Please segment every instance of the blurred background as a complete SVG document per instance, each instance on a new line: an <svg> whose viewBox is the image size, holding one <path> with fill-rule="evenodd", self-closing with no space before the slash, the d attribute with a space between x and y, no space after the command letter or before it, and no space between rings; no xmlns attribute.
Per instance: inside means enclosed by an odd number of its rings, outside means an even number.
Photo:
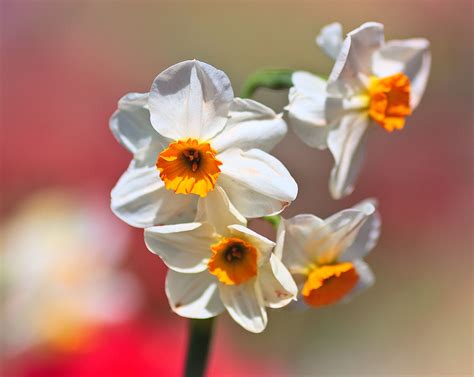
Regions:
<svg viewBox="0 0 474 377"><path fill-rule="evenodd" d="M305 211L324 217L370 196L378 197L383 221L381 241L367 259L378 277L375 286L350 303L315 311L271 311L269 325L261 336L245 332L225 314L218 318L208 375L212 376L468 376L473 374L472 213L472 65L472 3L468 1L417 0L396 2L378 0L202 2L178 1L1 1L1 200L0 209L2 338L1 375L6 377L103 376L180 376L185 354L187 321L171 313L164 292L165 269L159 258L146 251L141 230L130 228L113 216L109 209L109 192L132 158L111 135L107 122L121 96L128 92L147 92L155 75L176 62L196 57L227 72L237 94L246 76L261 67L292 68L328 74L333 63L314 44L314 38L325 24L339 20L347 33L367 20L385 23L386 39L425 37L431 41L433 60L431 76L424 99L402 132L389 134L375 128L369 141L368 157L354 194L340 202L329 199L327 183L332 162L330 154L308 148L291 133L274 151L299 183L299 198L283 213L286 218ZM287 102L287 92L258 91L256 98L280 112ZM269 237L275 237L270 226L256 220L251 225Z"/></svg>

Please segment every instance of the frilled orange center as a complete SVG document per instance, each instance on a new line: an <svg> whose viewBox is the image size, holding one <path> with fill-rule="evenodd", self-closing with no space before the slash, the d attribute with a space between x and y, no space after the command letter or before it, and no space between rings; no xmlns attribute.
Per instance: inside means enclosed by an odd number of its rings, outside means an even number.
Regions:
<svg viewBox="0 0 474 377"><path fill-rule="evenodd" d="M216 181L220 173L219 167L222 163L216 158L216 151L211 147L209 143L204 142L200 143L197 139L190 139L177 141L169 144L167 148L162 151L158 157L156 164L166 188L174 191L179 194L196 194L204 198L215 187Z"/></svg>
<svg viewBox="0 0 474 377"><path fill-rule="evenodd" d="M210 273L214 275L223 283L229 285L237 285L245 282L251 278L257 275L257 249L249 243L238 238L224 238L218 243L211 246L212 256L208 263L208 269Z"/></svg>
<svg viewBox="0 0 474 377"><path fill-rule="evenodd" d="M398 73L397 74L383 78L372 77L370 82L369 89L370 102L369 109L369 114L373 120L390 133L395 129L399 130L403 129L405 122L405 117L411 114L410 101L410 80L404 73Z"/></svg>
<svg viewBox="0 0 474 377"><path fill-rule="evenodd" d="M358 281L359 277L352 263L347 262L331 265L326 265L316 268L310 272L302 290L302 294L305 301L309 306L318 307L328 305L336 302L341 299L354 288Z"/></svg>

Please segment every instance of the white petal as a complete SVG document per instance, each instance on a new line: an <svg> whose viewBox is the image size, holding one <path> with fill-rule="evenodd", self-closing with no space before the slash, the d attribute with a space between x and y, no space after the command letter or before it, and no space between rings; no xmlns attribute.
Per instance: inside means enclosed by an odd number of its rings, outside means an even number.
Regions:
<svg viewBox="0 0 474 377"><path fill-rule="evenodd" d="M324 221L313 215L307 214L298 215L290 219L282 221L278 233L276 255L282 255L282 260L292 274L302 274L311 263L326 264L339 260L355 260L341 257L344 252L353 245L354 241L358 239L361 230L365 231L364 225L376 211L372 201L366 201L355 207L338 212ZM363 242L364 238L362 234L359 242Z"/></svg>
<svg viewBox="0 0 474 377"><path fill-rule="evenodd" d="M196 274L176 272L172 270L168 270L166 280L165 291L172 309L176 313L181 316L189 318L200 318L200 319L213 317L223 312L225 308L220 300L218 286L217 282L214 276L205 271Z"/></svg>
<svg viewBox="0 0 474 377"><path fill-rule="evenodd" d="M292 77L293 83L295 86L290 89L289 96L289 104L286 108L289 114L290 124L295 132L303 142L312 147L323 149L326 147L326 141L329 128L326 121L325 113L327 93L326 92L326 82L318 77L306 72L295 72Z"/></svg>
<svg viewBox="0 0 474 377"><path fill-rule="evenodd" d="M118 108L112 116L109 123L111 131L119 142L134 155L135 160L150 166L155 164L158 153L168 144L168 140L159 135L153 128L150 121L150 114L147 107L148 99L148 93L129 93L121 98L118 103Z"/></svg>
<svg viewBox="0 0 474 377"><path fill-rule="evenodd" d="M373 70L374 74L380 77L386 77L401 72L405 73L410 79L411 90L410 99L412 109L416 108L420 101L426 87L430 69L431 61L431 54L429 50L430 44L426 39L408 39L406 40L393 40L388 42L379 50L374 53L373 58Z"/></svg>
<svg viewBox="0 0 474 377"><path fill-rule="evenodd" d="M355 181L360 171L365 154L365 147L367 136L367 129L369 122L367 113L349 113L342 118L338 127L331 130L328 137L328 146L335 160L335 165L331 172L329 187L331 194L334 199L339 199L350 194L353 190Z"/></svg>
<svg viewBox="0 0 474 377"><path fill-rule="evenodd" d="M231 235L241 239L248 242L258 249L259 253L257 262L259 267L268 261L272 252L273 248L275 247L275 243L269 240L265 237L244 226L240 225L230 225L228 228Z"/></svg>
<svg viewBox="0 0 474 377"><path fill-rule="evenodd" d="M276 255L280 257L285 265L293 273L306 269L308 265L314 262L313 254L317 249L320 237L317 232L324 227L324 221L316 216L309 214L301 214L289 219L282 219L278 231L277 238Z"/></svg>
<svg viewBox="0 0 474 377"><path fill-rule="evenodd" d="M212 139L211 146L219 152L229 148L238 148L245 150L256 148L261 149L268 152L283 139L287 131L287 126L281 114L277 114L271 109L255 101L248 99L235 98L232 103L229 114L230 118L222 131Z"/></svg>
<svg viewBox="0 0 474 377"><path fill-rule="evenodd" d="M244 328L250 332L259 333L263 331L267 324L267 315L260 286L255 278L249 281L239 285L231 285L219 284L220 296L223 303L232 318Z"/></svg>
<svg viewBox="0 0 474 377"><path fill-rule="evenodd" d="M356 237L352 244L344 251L340 258L341 261L352 261L357 259L361 259L365 256L375 247L380 235L381 222L380 215L376 209L377 207L377 202L373 199L367 199L355 206L353 208L364 212L367 217L360 228Z"/></svg>
<svg viewBox="0 0 474 377"><path fill-rule="evenodd" d="M235 208L229 200L224 190L217 185L213 191L209 192L207 196L199 199L196 220L198 222L208 222L214 226L217 233L225 236L228 231L227 227L228 225L237 224L246 225L247 221Z"/></svg>
<svg viewBox="0 0 474 377"><path fill-rule="evenodd" d="M268 263L264 264L260 269L258 278L262 291L264 302L267 307L278 308L285 306L295 299L298 291L296 284L285 266L276 255L272 254Z"/></svg>
<svg viewBox="0 0 474 377"><path fill-rule="evenodd" d="M233 91L229 79L225 73L205 63L194 60L179 63L169 68L158 75L154 81L150 92L149 105L152 125L160 134L172 139L179 139L191 137L203 140L207 140L222 130L227 120L230 104L233 98Z"/></svg>
<svg viewBox="0 0 474 377"><path fill-rule="evenodd" d="M292 75L292 82L297 91L305 95L306 96L313 97L323 103L326 97L326 91L327 81L318 76L306 71L295 71Z"/></svg>
<svg viewBox="0 0 474 377"><path fill-rule="evenodd" d="M132 226L143 228L160 224L185 222L193 220L196 212L197 198L195 195L179 195L165 188L158 171L155 166L149 167L145 166L141 167L136 165L133 160L128 169L121 177L111 192L111 207L113 212L121 219Z"/></svg>
<svg viewBox="0 0 474 377"><path fill-rule="evenodd" d="M353 299L353 298L367 289L373 285L375 281L375 277L369 266L361 260L353 261L354 266L359 277L359 279L356 285L341 301L341 303L346 303Z"/></svg>
<svg viewBox="0 0 474 377"><path fill-rule="evenodd" d="M207 263L211 255L210 246L216 242L214 228L211 224L205 223L186 223L188 224L169 225L153 227L145 229L145 243L150 251L160 256L168 267L178 272L193 273L203 271L207 269Z"/></svg>
<svg viewBox="0 0 474 377"><path fill-rule="evenodd" d="M350 32L344 41L341 49L328 81L328 93L336 95L341 93L345 98L362 92L366 86L364 79L371 75L372 63L372 54L381 47L384 41L384 36L383 25L375 22L369 22Z"/></svg>
<svg viewBox="0 0 474 377"><path fill-rule="evenodd" d="M243 216L250 218L279 213L295 199L297 194L297 184L280 161L263 151L256 149L245 151L237 149L230 149L216 156L222 162L221 173L217 182L226 192L231 202Z"/></svg>
<svg viewBox="0 0 474 377"><path fill-rule="evenodd" d="M148 97L148 93L129 93L121 98L118 103L118 108L112 116L110 120L110 128L117 140L127 149L134 154L139 150L148 145L151 141L153 134L157 134L151 125L149 118L149 112L147 108Z"/></svg>
<svg viewBox="0 0 474 377"><path fill-rule="evenodd" d="M365 247L364 241L371 242L366 238L366 234L360 234L362 230L367 231L363 228L367 221L372 219L372 217L376 212L376 208L373 201L365 201L352 208L343 210L331 216L324 221L327 235L324 244L319 249L316 258L322 263L329 263L336 260L347 261L351 261L355 259L360 255L365 255L365 250L358 249L358 246ZM349 254L345 254L348 249L352 246L357 239L361 243L356 245ZM352 253L355 258L350 258Z"/></svg>
<svg viewBox="0 0 474 377"><path fill-rule="evenodd" d="M281 215L280 220L280 222L277 229L276 239L276 243L273 253L281 260L282 260L284 251L285 237L286 233L285 220Z"/></svg>
<svg viewBox="0 0 474 377"><path fill-rule="evenodd" d="M330 57L335 60L337 57L342 47L343 40L342 29L342 25L336 22L325 26L322 28L320 34L316 38L316 42L321 49Z"/></svg>

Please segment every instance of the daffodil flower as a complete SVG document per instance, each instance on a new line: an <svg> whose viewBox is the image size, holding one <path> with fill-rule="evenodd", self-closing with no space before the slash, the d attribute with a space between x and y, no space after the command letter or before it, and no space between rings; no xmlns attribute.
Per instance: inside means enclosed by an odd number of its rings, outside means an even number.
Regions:
<svg viewBox="0 0 474 377"><path fill-rule="evenodd" d="M290 88L288 111L291 124L294 130L305 143L312 147L324 149L328 146L336 163L332 170L329 184L331 195L338 199L351 193L363 161L367 132L374 124L390 132L403 129L406 117L410 115L419 103L425 89L430 69L431 59L428 40L422 39L415 39L384 41L383 24L369 22L350 32L343 41L342 36L342 27L338 24L332 24L323 28L316 41L328 55L337 60L327 81L307 72L295 72L292 77L294 87Z"/></svg>
<svg viewBox="0 0 474 377"><path fill-rule="evenodd" d="M238 211L246 217L258 217L280 212L297 196L297 184L282 163L268 153L286 134L287 127L282 117L269 108L253 100L234 98L231 84L225 73L205 63L197 61L185 61L169 68L157 76L149 94L131 93L122 98L110 122L111 129L118 141L134 155L133 160L112 191L111 208L117 216L132 226L141 227L190 221L194 219L199 198L205 199L207 195L218 187L223 188Z"/></svg>
<svg viewBox="0 0 474 377"><path fill-rule="evenodd" d="M208 318L213 317L227 310L233 319L249 331L257 333L263 331L267 323L267 313L265 307L279 308L288 304L297 295L297 288L289 272L279 259L272 253L275 243L247 228L246 221L234 207L221 187L217 187L208 194L207 201L199 201L196 222L173 225L158 226L145 229L145 241L149 250L158 255L170 269L167 274L165 290L172 310L180 316L192 318Z"/></svg>
<svg viewBox="0 0 474 377"><path fill-rule="evenodd" d="M380 232L380 220L374 200L367 200L349 209L344 210L324 220L310 214L302 214L289 219L282 219L278 231L275 253L283 262L293 276L298 287L299 293L305 303L312 307L320 307L342 301L347 301L355 295L373 284L375 278L369 267L362 259L372 250L378 239Z"/></svg>

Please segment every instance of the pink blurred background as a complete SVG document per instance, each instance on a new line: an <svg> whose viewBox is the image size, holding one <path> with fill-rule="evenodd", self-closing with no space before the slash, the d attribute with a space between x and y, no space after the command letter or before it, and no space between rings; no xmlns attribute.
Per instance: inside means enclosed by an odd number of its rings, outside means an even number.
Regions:
<svg viewBox="0 0 474 377"><path fill-rule="evenodd" d="M38 254L21 251L31 230L49 221L71 224L61 232L45 227L54 249L64 234L75 240L77 227L86 226L93 233L112 228L123 237L123 243L110 242L110 247L123 250L115 263L94 261L100 275L105 267L113 277L123 273L132 276L134 296L120 320L89 320L73 326L69 336L75 339L85 330L90 336L71 347L56 347L49 337L13 350L7 338L18 341L15 328L2 323L2 376L180 376L186 345L186 321L170 312L164 293L164 265L144 248L141 231L122 224L108 209L110 189L127 165L131 156L116 143L107 126L118 99L127 92L147 92L156 74L178 61L196 58L222 69L230 76L237 94L246 76L262 67L286 67L328 74L332 64L314 44L314 38L324 24L339 20L347 32L366 21L384 22L387 40L426 36L432 43L433 67L426 95L402 133L389 134L377 129L370 139L367 161L354 194L342 201L329 200L327 181L332 162L329 153L308 148L291 133L274 151L299 183L299 197L283 214L287 217L303 212L326 216L370 196L378 197L383 221L381 242L367 259L378 277L374 287L347 305L306 312L280 310L271 312L268 329L260 336L245 332L225 315L219 317L209 369L209 376L444 376L467 376L473 374L472 215L472 16L471 1L382 1L378 0L202 2L94 1L1 1L1 223L2 259L12 264L39 265L44 246L42 238L29 240ZM2 260L2 310L10 307L30 274L17 267L14 277ZM279 112L287 102L287 92L258 91L256 98ZM105 232L84 246L84 250L96 245L98 250L109 249ZM40 320L18 309L14 324ZM256 220L252 226L273 238L270 226ZM53 280L40 283L48 293L57 282ZM64 330L53 328L63 342ZM48 214L50 206L61 209Z"/></svg>

